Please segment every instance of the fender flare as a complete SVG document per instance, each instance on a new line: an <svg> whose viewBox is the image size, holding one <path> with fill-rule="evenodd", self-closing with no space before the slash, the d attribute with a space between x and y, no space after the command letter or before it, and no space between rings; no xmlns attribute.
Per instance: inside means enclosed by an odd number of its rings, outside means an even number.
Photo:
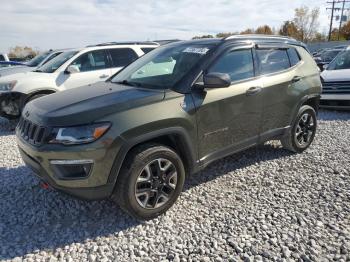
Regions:
<svg viewBox="0 0 350 262"><path fill-rule="evenodd" d="M317 98L318 99L322 98L320 94L309 94L302 97L299 102L293 110L292 115L291 113L291 118L289 122L291 123L291 127L292 126L297 115L299 111L299 110L304 103L305 105L305 102L311 99Z"/></svg>
<svg viewBox="0 0 350 262"><path fill-rule="evenodd" d="M120 149L115 159L110 173L107 182L115 185L120 171L126 157L130 150L136 146L147 142L162 136L178 136L180 140L180 145L186 154L185 157L187 158L184 160L188 162L190 172L197 170L198 166L197 159L197 155L196 148L193 147L189 136L185 129L181 127L170 127L168 128L164 128L159 130L155 130L130 139L126 139L121 136L124 143Z"/></svg>

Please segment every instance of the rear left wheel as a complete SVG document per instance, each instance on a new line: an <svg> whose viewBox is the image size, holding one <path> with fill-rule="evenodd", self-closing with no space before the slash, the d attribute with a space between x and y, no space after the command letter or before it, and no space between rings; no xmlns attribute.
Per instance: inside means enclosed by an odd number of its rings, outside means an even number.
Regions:
<svg viewBox="0 0 350 262"><path fill-rule="evenodd" d="M316 133L317 122L316 113L314 109L311 106L305 105L300 108L297 116L293 124L290 129L281 139L282 146L286 149L294 152L301 153L309 147L313 140Z"/></svg>

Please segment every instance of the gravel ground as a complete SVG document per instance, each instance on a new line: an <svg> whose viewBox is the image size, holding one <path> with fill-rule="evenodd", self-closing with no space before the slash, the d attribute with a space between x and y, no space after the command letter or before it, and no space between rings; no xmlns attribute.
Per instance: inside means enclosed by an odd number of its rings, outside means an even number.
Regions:
<svg viewBox="0 0 350 262"><path fill-rule="evenodd" d="M54 191L41 189L31 171L23 165L16 147L13 126L3 121L0 125L0 149L3 156L0 160L0 260L53 261L205 261L287 261L291 260L308 261L350 261L350 112L341 113L322 111L319 115L319 129L313 145L303 154L296 155L283 150L278 142L271 142L216 162L200 173L189 177L184 191L172 209L159 218L143 223L136 221L125 214L110 201L88 202L76 200Z"/></svg>

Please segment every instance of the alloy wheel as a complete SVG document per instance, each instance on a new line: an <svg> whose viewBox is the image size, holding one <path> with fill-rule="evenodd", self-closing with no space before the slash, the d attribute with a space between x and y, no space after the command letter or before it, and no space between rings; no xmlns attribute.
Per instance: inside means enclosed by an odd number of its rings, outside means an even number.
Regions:
<svg viewBox="0 0 350 262"><path fill-rule="evenodd" d="M177 184L178 174L175 166L170 160L163 158L158 158L150 162L143 168L138 177L135 184L135 196L137 201L140 206L146 209L155 209L160 207L167 203L172 196Z"/></svg>
<svg viewBox="0 0 350 262"><path fill-rule="evenodd" d="M299 147L306 147L310 143L312 138L315 131L315 122L311 114L305 112L301 117L296 127L295 134L295 140Z"/></svg>

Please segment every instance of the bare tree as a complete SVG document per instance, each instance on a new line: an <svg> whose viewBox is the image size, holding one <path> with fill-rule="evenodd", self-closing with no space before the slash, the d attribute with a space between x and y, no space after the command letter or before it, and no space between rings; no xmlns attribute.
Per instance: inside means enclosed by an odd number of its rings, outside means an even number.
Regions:
<svg viewBox="0 0 350 262"><path fill-rule="evenodd" d="M23 59L28 58L32 58L38 54L38 51L35 51L33 48L25 46L26 47L17 46L13 48L10 48L9 57L12 58L21 58Z"/></svg>
<svg viewBox="0 0 350 262"><path fill-rule="evenodd" d="M270 26L266 25L262 25L264 26L259 26L255 31L256 34L260 34L271 35L273 34L273 32Z"/></svg>
<svg viewBox="0 0 350 262"><path fill-rule="evenodd" d="M298 39L304 42L308 42L314 39L316 35L319 24L318 20L319 16L319 8L315 8L311 10L306 6L301 6L303 7L297 8L295 10L295 15L293 20L294 24L298 30Z"/></svg>
<svg viewBox="0 0 350 262"><path fill-rule="evenodd" d="M254 34L254 29L249 28L245 30L240 32L240 34Z"/></svg>

